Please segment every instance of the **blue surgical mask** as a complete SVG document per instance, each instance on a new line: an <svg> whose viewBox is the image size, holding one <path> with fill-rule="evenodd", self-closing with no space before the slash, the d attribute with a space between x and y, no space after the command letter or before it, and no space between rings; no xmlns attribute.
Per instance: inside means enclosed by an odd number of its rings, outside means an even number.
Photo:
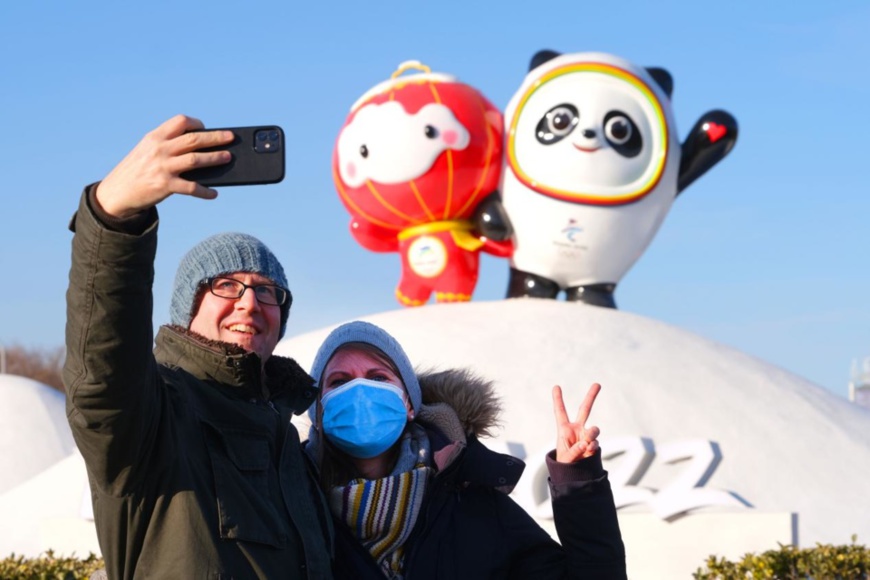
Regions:
<svg viewBox="0 0 870 580"><path fill-rule="evenodd" d="M375 457L386 451L397 441L404 429L407 421L407 409L404 402L402 389L392 384L359 378L354 379L323 395L321 402L323 409L322 424L324 433L331 443L347 454L355 458L366 459Z"/></svg>

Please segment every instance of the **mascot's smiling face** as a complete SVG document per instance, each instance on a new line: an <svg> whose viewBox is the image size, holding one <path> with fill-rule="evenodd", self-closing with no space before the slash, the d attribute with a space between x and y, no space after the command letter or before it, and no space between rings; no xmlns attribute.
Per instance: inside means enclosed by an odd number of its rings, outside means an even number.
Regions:
<svg viewBox="0 0 870 580"><path fill-rule="evenodd" d="M428 72L395 77L405 67L405 62L390 80L380 83L368 91L354 103L335 142L332 158L332 174L338 195L355 222L397 232L406 228L443 220L469 219L482 199L497 189L501 178L504 139L502 115L478 90L447 75Z"/></svg>
<svg viewBox="0 0 870 580"><path fill-rule="evenodd" d="M359 110L352 121L342 131L337 142L338 166L341 179L350 187L359 187L369 180L383 184L393 184L409 182L426 174L440 154L448 149L463 150L469 145L469 132L456 118L451 110L442 104L427 104L414 114L408 114L400 103L391 101L380 104L367 104Z"/></svg>
<svg viewBox="0 0 870 580"><path fill-rule="evenodd" d="M507 149L509 166L519 180L540 193L565 201L597 205L618 205L637 201L654 189L662 176L667 158L669 133L666 116L656 93L651 89L649 81L630 71L608 64L596 62L574 62L551 67L542 66L543 72L529 83L517 102L516 110L510 122Z"/></svg>

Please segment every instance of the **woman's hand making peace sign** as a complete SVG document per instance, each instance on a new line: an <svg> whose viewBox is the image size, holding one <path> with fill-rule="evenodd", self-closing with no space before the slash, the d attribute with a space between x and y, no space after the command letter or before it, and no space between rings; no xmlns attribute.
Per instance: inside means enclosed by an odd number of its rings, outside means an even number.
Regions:
<svg viewBox="0 0 870 580"><path fill-rule="evenodd" d="M557 430L556 460L561 463L572 463L593 456L599 448L597 439L600 433L599 428L595 426L587 427L585 425L595 400L602 387L597 383L593 383L590 387L584 400L580 407L575 423L570 421L567 414L560 385L554 386L552 391L554 412Z"/></svg>

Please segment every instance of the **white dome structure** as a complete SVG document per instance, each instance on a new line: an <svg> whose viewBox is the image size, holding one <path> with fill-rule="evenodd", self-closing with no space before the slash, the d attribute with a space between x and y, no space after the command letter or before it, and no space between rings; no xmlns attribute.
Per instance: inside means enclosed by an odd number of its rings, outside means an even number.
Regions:
<svg viewBox="0 0 870 580"><path fill-rule="evenodd" d="M632 580L689 578L711 553L730 558L777 548L777 542L811 546L818 543L848 544L853 533L865 545L870 537L870 519L866 518L867 484L870 479L870 412L775 366L683 330L633 314L576 303L534 299L515 299L506 301L441 304L362 317L386 329L398 339L418 368L468 367L495 382L503 402L502 431L488 446L523 457L528 467L512 496L553 534L542 456L555 442L551 387L560 384L572 417L592 382L603 384L589 422L602 428L601 444L613 488L627 554L629 576ZM82 556L97 545L88 512L86 471L67 427L62 394L23 378L0 375L0 517L7 534L0 534L0 555L13 549L32 557L48 548L76 550ZM294 358L307 369L331 327L284 339L275 353ZM308 425L304 415L294 419L304 437Z"/></svg>
<svg viewBox="0 0 870 580"><path fill-rule="evenodd" d="M0 558L12 553L29 557L36 557L51 548L58 555L76 555L83 558L92 552L98 555L100 551L93 521L88 481L84 460L75 449L71 454L22 484L0 495L0 521L5 524L0 530Z"/></svg>
<svg viewBox="0 0 870 580"><path fill-rule="evenodd" d="M32 379L14 375L0 374L0 495L29 479L71 454L76 448L66 417L64 394Z"/></svg>
<svg viewBox="0 0 870 580"><path fill-rule="evenodd" d="M631 578L687 578L712 553L736 559L745 552L777 549L777 542L813 546L816 542L848 544L853 533L864 544L870 536L870 523L865 510L870 469L870 412L780 368L675 327L626 312L552 300L518 299L504 301L433 305L362 317L394 334L418 368L469 367L495 382L504 404L501 435L486 444L523 456L528 467L513 496L550 531L543 454L555 445L551 386L562 385L570 417L574 415L591 382L603 385L589 422L602 428L601 443L619 511ZM283 340L275 352L295 358L306 369L331 327Z"/></svg>

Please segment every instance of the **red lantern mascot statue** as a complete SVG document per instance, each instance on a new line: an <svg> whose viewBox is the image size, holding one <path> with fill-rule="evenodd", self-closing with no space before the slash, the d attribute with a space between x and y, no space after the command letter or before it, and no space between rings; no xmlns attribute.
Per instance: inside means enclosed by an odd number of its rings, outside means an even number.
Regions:
<svg viewBox="0 0 870 580"><path fill-rule="evenodd" d="M340 198L351 215L350 230L358 244L375 252L400 252L403 271L395 295L406 306L425 305L434 290L437 302L469 301L477 282L480 250L505 258L512 254L511 230L497 191L501 168L503 141L503 116L480 92L448 75L434 73L414 60L402 64L390 79L375 86L354 104L336 142L333 157L333 176ZM415 68L414 74L401 74Z"/></svg>

